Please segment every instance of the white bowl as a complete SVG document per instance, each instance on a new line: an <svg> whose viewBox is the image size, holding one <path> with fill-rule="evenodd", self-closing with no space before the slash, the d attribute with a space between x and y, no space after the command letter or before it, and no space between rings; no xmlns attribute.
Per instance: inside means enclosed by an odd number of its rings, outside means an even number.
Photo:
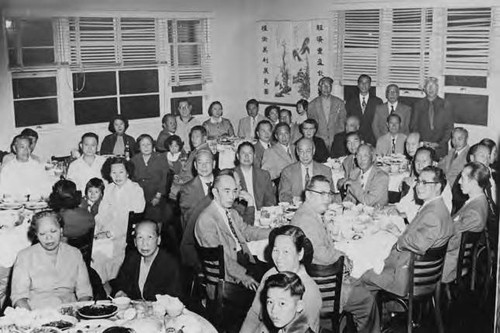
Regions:
<svg viewBox="0 0 500 333"><path fill-rule="evenodd" d="M129 297L118 297L113 299L113 303L119 308L117 309L123 310L129 307L131 300Z"/></svg>

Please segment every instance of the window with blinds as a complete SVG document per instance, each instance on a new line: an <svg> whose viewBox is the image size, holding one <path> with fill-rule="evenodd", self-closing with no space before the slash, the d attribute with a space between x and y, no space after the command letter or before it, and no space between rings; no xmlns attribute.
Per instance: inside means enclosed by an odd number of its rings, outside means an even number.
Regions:
<svg viewBox="0 0 500 333"><path fill-rule="evenodd" d="M391 43L389 63L389 75L388 79L390 83L397 83L401 89L414 89L421 88L425 79L428 75L429 68L430 48L430 44L432 32L432 9L393 9L392 14Z"/></svg>
<svg viewBox="0 0 500 333"><path fill-rule="evenodd" d="M491 15L491 8L449 8L447 12L446 39L445 62L444 72L446 76L457 76L484 77L488 77L490 51L489 49L491 26L492 22Z"/></svg>
<svg viewBox="0 0 500 333"><path fill-rule="evenodd" d="M342 51L342 85L356 85L359 74L367 74L371 76L372 80L372 84L376 84L378 71L380 28L380 9L374 9L372 10L349 10L341 12L339 16L340 23L343 28Z"/></svg>

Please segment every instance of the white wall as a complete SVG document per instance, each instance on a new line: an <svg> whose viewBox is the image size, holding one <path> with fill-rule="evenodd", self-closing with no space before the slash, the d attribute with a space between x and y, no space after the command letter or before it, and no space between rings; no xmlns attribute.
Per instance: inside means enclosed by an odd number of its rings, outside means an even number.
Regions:
<svg viewBox="0 0 500 333"><path fill-rule="evenodd" d="M208 92L211 100L220 100L224 106L225 115L233 121L233 125L237 127L237 120L245 114L244 106L247 99L254 97L257 91L256 52L255 21L265 19L300 19L327 18L331 10L358 7L362 8L377 6L416 6L413 0L384 1L378 0L316 0L312 1L294 0L110 0L4 0L4 8L24 11L28 15L34 15L41 10L58 10L82 12L87 11L150 11L213 12L212 34L213 83ZM82 133L92 130L103 136L107 133L106 124L86 126L75 126L53 131L40 128L41 138L37 153L45 157L66 154L78 141ZM3 37L3 32L0 36L0 149L7 149L11 139L19 131L14 128L12 91ZM470 131L471 143L487 136L498 141L500 135L500 112L494 111L500 109L500 94L490 93L489 127L467 126ZM146 131L154 135L160 130L160 119L132 121L129 131L134 137ZM464 0L448 0L438 1L425 0L417 6L474 5L495 5L495 0L476 0L472 3ZM494 92L500 91L500 57L493 59L493 70L489 79L489 91ZM334 93L341 94L338 88ZM500 48L500 44L491 47Z"/></svg>

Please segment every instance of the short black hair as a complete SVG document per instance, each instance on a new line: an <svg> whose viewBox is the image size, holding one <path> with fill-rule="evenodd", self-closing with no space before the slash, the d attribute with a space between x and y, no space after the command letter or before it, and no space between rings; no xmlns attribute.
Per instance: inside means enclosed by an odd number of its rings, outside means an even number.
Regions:
<svg viewBox="0 0 500 333"><path fill-rule="evenodd" d="M296 106L301 105L302 105L302 106L306 112L308 109L309 102L305 99L299 99L301 100L297 101Z"/></svg>
<svg viewBox="0 0 500 333"><path fill-rule="evenodd" d="M88 133L84 133L81 138L81 143L83 143L84 139L88 137L90 138L94 138L97 142L98 144L99 142L99 138L97 134L93 132L86 132Z"/></svg>
<svg viewBox="0 0 500 333"><path fill-rule="evenodd" d="M292 112L288 109L282 109L279 111L279 115L281 115L282 112L287 112L288 116L289 116L291 121L292 116Z"/></svg>
<svg viewBox="0 0 500 333"><path fill-rule="evenodd" d="M179 150L182 150L184 145L184 143L181 138L177 135L170 135L164 142L164 148L168 150L169 150L169 148L172 143L173 142L177 142L178 146L179 146Z"/></svg>
<svg viewBox="0 0 500 333"><path fill-rule="evenodd" d="M259 102L255 99L249 99L246 103L246 109L248 109L249 105L253 105L252 104L257 106L257 107L259 106Z"/></svg>
<svg viewBox="0 0 500 333"><path fill-rule="evenodd" d="M161 236L161 230L160 223L150 220L143 220L135 224L134 230L137 230L139 226L143 224L150 223L154 225L155 226L154 230L155 230L157 236ZM134 238L136 237L137 233L135 233Z"/></svg>
<svg viewBox="0 0 500 333"><path fill-rule="evenodd" d="M118 157L114 156L107 159L103 165L101 171L101 173L104 179L108 181L109 183L113 183L113 179L111 177L111 166L115 164L123 164L130 178L133 176L134 168L133 164L129 161L128 161L123 157Z"/></svg>
<svg viewBox="0 0 500 333"><path fill-rule="evenodd" d="M242 141L244 142L240 143L237 149L237 154L239 154L241 149L246 146L247 147L251 147L252 150L255 154L255 146L254 148L253 144L248 141Z"/></svg>
<svg viewBox="0 0 500 333"><path fill-rule="evenodd" d="M272 132L273 127L272 123L267 119L266 119L259 121L259 122L255 128L255 137L258 138L258 136L257 134L259 130L261 125L268 124Z"/></svg>
<svg viewBox="0 0 500 333"><path fill-rule="evenodd" d="M299 130L302 135L304 134L303 131L304 124L310 124L314 125L316 132L318 129L318 123L315 119L309 118L305 120L300 124Z"/></svg>
<svg viewBox="0 0 500 333"><path fill-rule="evenodd" d="M175 115L170 113L171 114L165 114L162 118L162 124L165 124L168 118L174 118L175 120L176 116Z"/></svg>
<svg viewBox="0 0 500 333"><path fill-rule="evenodd" d="M395 113L392 113L388 115L386 120L388 124L391 118L395 118L398 119L398 120L401 125L401 121L402 121L400 116L399 115Z"/></svg>
<svg viewBox="0 0 500 333"><path fill-rule="evenodd" d="M116 120L120 120L124 122L125 127L125 131L127 130L129 126L129 122L127 118L120 114L121 115L115 115L110 121L108 125L108 129L111 133L115 133L114 123Z"/></svg>
<svg viewBox="0 0 500 333"><path fill-rule="evenodd" d="M99 188L102 194L103 192L104 194L105 185L102 179L95 177L93 178L91 178L87 183L85 189L85 195L87 195L90 188Z"/></svg>
<svg viewBox="0 0 500 333"><path fill-rule="evenodd" d="M372 80L370 76L366 74L361 74L358 78L357 83L359 84L363 78L367 78L371 84Z"/></svg>
<svg viewBox="0 0 500 333"><path fill-rule="evenodd" d="M136 142L137 142L138 149L139 151L139 146L141 141L144 139L149 139L153 146L154 146L155 142L151 135L147 134L142 134L137 138Z"/></svg>
<svg viewBox="0 0 500 333"><path fill-rule="evenodd" d="M270 113L272 109L275 109L277 112L279 117L280 109L279 105L273 104L271 105L270 105L265 108L264 114L268 119L270 114Z"/></svg>
<svg viewBox="0 0 500 333"><path fill-rule="evenodd" d="M306 187L306 191L314 189L314 186L319 182L324 182L329 184L330 186L331 184L331 182L326 176L322 175L316 175L312 177L310 181Z"/></svg>
<svg viewBox="0 0 500 333"><path fill-rule="evenodd" d="M444 172L441 168L431 165L426 167L421 171L421 173L426 172L432 172L434 175L433 180L441 185L440 189L440 193L442 193L447 183L446 177Z"/></svg>
<svg viewBox="0 0 500 333"><path fill-rule="evenodd" d="M53 185L51 193L49 197L49 205L54 211L58 212L62 209L72 209L76 208L80 205L82 197L81 192L77 190L76 184L69 180L63 179L58 181Z"/></svg>
<svg viewBox="0 0 500 333"><path fill-rule="evenodd" d="M34 130L30 128L25 128L20 134L24 136L33 137L37 140L38 140L39 136L39 134Z"/></svg>
<svg viewBox="0 0 500 333"><path fill-rule="evenodd" d="M264 283L264 286L261 295L261 300L262 304L266 304L267 296L269 289L274 288L279 288L285 290L289 290L292 296L302 299L305 292L305 287L299 276L293 272L289 272L285 271L280 273L269 276Z"/></svg>
<svg viewBox="0 0 500 333"><path fill-rule="evenodd" d="M32 217L28 231L28 235L31 240L35 243L38 241L36 236L38 228L38 222L42 219L48 217L49 217L53 218L56 223L60 228L64 228L64 221L61 215L53 210L49 209L35 213Z"/></svg>
<svg viewBox="0 0 500 333"><path fill-rule="evenodd" d="M212 108L216 105L220 105L221 108L223 108L223 107L220 101L215 101L211 103L208 109L208 113L210 117L211 116L213 115Z"/></svg>
<svg viewBox="0 0 500 333"><path fill-rule="evenodd" d="M200 125L195 125L197 126L192 127L189 134L189 138L191 138L192 133L196 131L200 131L203 137L204 136L208 136L207 131L205 127Z"/></svg>

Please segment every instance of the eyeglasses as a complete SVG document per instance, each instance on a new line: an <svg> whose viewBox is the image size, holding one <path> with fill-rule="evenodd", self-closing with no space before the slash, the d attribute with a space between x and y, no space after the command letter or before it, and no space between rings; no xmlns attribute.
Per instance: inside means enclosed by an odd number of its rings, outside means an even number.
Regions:
<svg viewBox="0 0 500 333"><path fill-rule="evenodd" d="M416 184L421 184L425 185L432 184L437 184L440 182L432 181L428 181L417 179L416 182Z"/></svg>
<svg viewBox="0 0 500 333"><path fill-rule="evenodd" d="M327 192L323 191L318 191L310 189L305 190L308 191L316 193L322 196L332 196L335 194L331 191Z"/></svg>

